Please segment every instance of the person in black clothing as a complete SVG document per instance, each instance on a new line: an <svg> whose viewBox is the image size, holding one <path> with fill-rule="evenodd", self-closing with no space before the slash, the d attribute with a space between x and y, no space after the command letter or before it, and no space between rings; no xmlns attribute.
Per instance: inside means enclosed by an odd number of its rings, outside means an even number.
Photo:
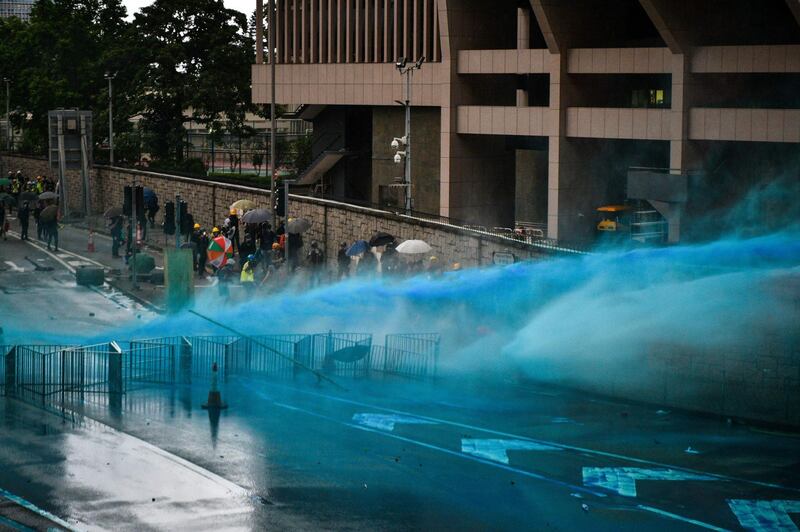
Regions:
<svg viewBox="0 0 800 532"><path fill-rule="evenodd" d="M6 208L4 203L0 201L0 233L3 237L3 240L7 240L6 231Z"/></svg>
<svg viewBox="0 0 800 532"><path fill-rule="evenodd" d="M239 250L239 261L240 269L249 260L248 257L255 254L256 250L256 246L255 242L252 237L250 232L246 232L245 235L244 241L241 242Z"/></svg>
<svg viewBox="0 0 800 532"><path fill-rule="evenodd" d="M340 280L347 277L351 262L350 258L346 253L348 246L346 242L341 242L337 255L337 261L338 269L337 276L338 280Z"/></svg>
<svg viewBox="0 0 800 532"><path fill-rule="evenodd" d="M307 256L307 261L309 265L311 274L310 279L310 287L312 288L321 284L322 280L322 275L324 267L324 253L319 249L317 241L313 241L311 244L311 248Z"/></svg>
<svg viewBox="0 0 800 532"><path fill-rule="evenodd" d="M234 248L234 252L239 252L241 255L240 248L240 244L239 221L237 211L234 209L232 209L228 218L229 221L228 232L227 236L231 241Z"/></svg>
<svg viewBox="0 0 800 532"><path fill-rule="evenodd" d="M193 231L190 237L190 240L193 257L193 270L200 273L200 254L205 255L207 247L203 248L201 245L200 240L204 232L198 222L193 225Z"/></svg>
<svg viewBox="0 0 800 532"><path fill-rule="evenodd" d="M123 239L124 219L120 216L115 216L111 221L110 231L112 238L112 258L120 258L119 252Z"/></svg>
<svg viewBox="0 0 800 532"><path fill-rule="evenodd" d="M40 214L43 208L43 205L41 201L37 201L33 213L34 219L36 223L37 229L37 238L39 241L43 241L44 233L44 223L40 221Z"/></svg>
<svg viewBox="0 0 800 532"><path fill-rule="evenodd" d="M18 216L21 228L21 233L20 240L28 240L28 233L30 214L30 209L29 204L26 200L18 211Z"/></svg>
<svg viewBox="0 0 800 532"><path fill-rule="evenodd" d="M299 259L304 244L301 233L289 233L287 236L287 243L289 247L288 259L289 259L290 272L300 266Z"/></svg>
<svg viewBox="0 0 800 532"><path fill-rule="evenodd" d="M199 276L203 276L206 272L207 251L210 244L210 238L206 232L203 230L198 239L197 246L198 250L197 265L197 272Z"/></svg>
<svg viewBox="0 0 800 532"><path fill-rule="evenodd" d="M150 223L150 227L153 228L155 227L155 217L159 209L158 199L154 192L148 196L145 202L146 212L147 210L146 217Z"/></svg>

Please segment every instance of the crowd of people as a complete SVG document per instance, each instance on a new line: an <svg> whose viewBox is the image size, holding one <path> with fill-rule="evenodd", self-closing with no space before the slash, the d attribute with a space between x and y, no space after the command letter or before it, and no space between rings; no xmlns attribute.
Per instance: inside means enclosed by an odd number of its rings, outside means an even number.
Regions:
<svg viewBox="0 0 800 532"><path fill-rule="evenodd" d="M52 216L49 212L42 216L43 211L51 206L55 208L57 183L49 177L39 175L32 178L26 178L19 169L16 173L10 171L0 186L0 233L5 241L7 239L10 226L7 215L13 214L15 208L20 227L20 240L29 240L29 230L30 220L32 216L36 224L37 240L47 243L48 250L53 250L53 245L58 252L58 219L56 214Z"/></svg>

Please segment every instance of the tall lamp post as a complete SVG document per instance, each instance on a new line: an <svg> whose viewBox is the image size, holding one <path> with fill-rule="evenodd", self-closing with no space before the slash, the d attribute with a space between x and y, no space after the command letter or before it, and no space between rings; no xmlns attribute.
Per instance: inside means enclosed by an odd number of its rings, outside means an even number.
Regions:
<svg viewBox="0 0 800 532"><path fill-rule="evenodd" d="M421 56L415 63L408 64L406 57L401 57L396 66L401 76L405 76L405 100L396 102L405 107L405 133L404 137L392 139L391 147L396 150L394 160L397 164L404 162L405 166L404 170L405 208L406 212L410 214L413 208L412 195L411 150L411 82L414 71L420 69L425 58ZM400 150L401 145L406 149Z"/></svg>
<svg viewBox="0 0 800 532"><path fill-rule="evenodd" d="M271 112L270 141L271 195L273 222L274 224L276 220L276 180L277 172L276 167L277 163L276 150L276 89L275 85L276 81L276 70L277 54L275 48L275 0L269 0L268 37L268 46L270 67L271 87L271 95L270 108Z"/></svg>
<svg viewBox="0 0 800 532"><path fill-rule="evenodd" d="M11 135L10 112L10 78L4 78L6 89L6 124L7 128L6 135L6 151L10 151L11 145Z"/></svg>
<svg viewBox="0 0 800 532"><path fill-rule="evenodd" d="M116 76L116 73L106 72L104 77L108 82L109 115L109 160L110 166L114 166L114 147L113 140L114 142L113 131L113 89L112 82Z"/></svg>

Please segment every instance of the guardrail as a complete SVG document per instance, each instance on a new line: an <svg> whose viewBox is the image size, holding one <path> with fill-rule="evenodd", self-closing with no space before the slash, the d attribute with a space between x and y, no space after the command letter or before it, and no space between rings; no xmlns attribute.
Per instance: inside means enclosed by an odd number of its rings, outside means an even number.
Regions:
<svg viewBox="0 0 800 532"><path fill-rule="evenodd" d="M53 407L62 411L73 410L92 395L92 403L120 407L124 394L151 386L189 384L195 379L208 380L215 363L221 379L237 376L263 376L272 378L293 379L310 370L332 376L363 379L375 375L392 375L415 378L434 378L437 372L440 338L438 334L401 334L387 335L382 345L373 345L373 335L365 333L329 333L265 335L251 337L225 336L169 337L106 343L86 346L62 345L18 345L0 346L0 394L17 398L46 408Z"/></svg>

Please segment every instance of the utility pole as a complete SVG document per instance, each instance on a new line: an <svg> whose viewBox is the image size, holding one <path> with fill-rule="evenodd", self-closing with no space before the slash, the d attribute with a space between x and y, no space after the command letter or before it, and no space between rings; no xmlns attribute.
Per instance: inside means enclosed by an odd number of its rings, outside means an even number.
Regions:
<svg viewBox="0 0 800 532"><path fill-rule="evenodd" d="M109 113L109 162L110 166L114 166L113 122L113 93L112 80L116 77L116 73L111 74L110 72L106 72L104 77L108 82Z"/></svg>
<svg viewBox="0 0 800 532"><path fill-rule="evenodd" d="M6 89L6 124L7 128L6 135L7 133L6 144L6 151L10 151L11 147L11 135L10 112L10 78L4 78Z"/></svg>
<svg viewBox="0 0 800 532"><path fill-rule="evenodd" d="M275 52L275 0L269 0L268 35L268 47L270 67L271 87L271 97L270 108L271 112L270 143L270 157L271 179L270 187L273 219L273 223L277 222L276 207L276 183L277 171L276 166L277 162L276 153L276 69L277 54Z"/></svg>
<svg viewBox="0 0 800 532"><path fill-rule="evenodd" d="M424 57L419 58L416 62L409 65L405 57L401 57L396 66L401 76L405 76L405 100L396 102L405 107L405 137L393 139L391 146L398 151L401 145L406 149L396 152L394 159L396 163L404 162L404 180L403 185L405 189L405 207L406 213L410 214L413 209L412 193L411 152L411 96L413 71L420 69L425 59Z"/></svg>

